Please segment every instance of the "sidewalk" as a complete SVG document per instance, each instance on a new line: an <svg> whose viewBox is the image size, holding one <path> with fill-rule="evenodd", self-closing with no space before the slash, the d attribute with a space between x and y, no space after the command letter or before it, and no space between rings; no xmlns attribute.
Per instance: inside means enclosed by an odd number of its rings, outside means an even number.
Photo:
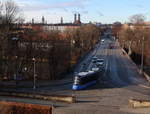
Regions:
<svg viewBox="0 0 150 114"><path fill-rule="evenodd" d="M33 89L33 81L18 81L17 86L16 85L15 81L0 81L0 87L1 85L0 92L10 92L25 93L29 93L44 94L48 95L49 94L53 94L58 93L59 90L63 91L62 90L70 89L71 91L72 79L70 74L70 77L68 77L64 79L60 80L49 81L45 80L47 81L41 81L37 80L36 83L36 89ZM63 86L65 86L66 84L67 88Z"/></svg>

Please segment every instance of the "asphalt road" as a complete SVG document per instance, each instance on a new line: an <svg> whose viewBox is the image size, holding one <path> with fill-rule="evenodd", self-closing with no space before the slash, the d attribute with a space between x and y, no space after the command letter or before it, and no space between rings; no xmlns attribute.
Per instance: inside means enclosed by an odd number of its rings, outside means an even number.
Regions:
<svg viewBox="0 0 150 114"><path fill-rule="evenodd" d="M95 49L92 54L83 61L88 65L84 67L89 70L93 65L91 62L91 58L92 56L96 56L105 60L105 64L104 68L105 70L103 75L100 75L100 79L98 83L92 87L85 89L87 90L75 91L71 93L76 96L77 96L78 100L78 102L74 104L71 104L67 106L56 108L54 111L55 114L133 114L131 113L138 114L150 114L150 108L142 109L131 109L128 105L128 100L133 98L136 99L142 99L149 100L150 98L150 84L146 81L144 77L140 75L137 67L131 60L128 56L123 54L118 42L114 40L109 38L105 38L105 42L97 45ZM82 66L82 69L77 68L77 72L85 70ZM113 48L111 49L110 50L109 43L113 44Z"/></svg>
<svg viewBox="0 0 150 114"><path fill-rule="evenodd" d="M71 89L73 81L73 76L68 79L67 78L58 82L58 83L54 82L51 86L38 88L37 91L42 89L42 92L45 93L50 94L73 95L77 97L77 103L70 104L54 102L45 101L41 101L28 99L23 99L7 97L0 97L0 101L5 99L11 101L24 102L31 103L49 105L53 105L57 107L53 110L53 114L150 114L150 108L135 109L131 109L128 105L128 100L133 98L136 99L140 99L149 100L150 98L150 84L146 81L144 77L139 74L138 69L128 56L123 54L118 42L111 38L109 38L105 37L105 42L103 43L98 43L93 51L85 57L85 58L78 66L75 70L75 72L79 72L89 70L95 65L91 62L91 57L96 56L104 59L104 70L103 74L100 74L100 78L99 82L95 85L84 90L78 91L72 91ZM113 44L113 48L111 49L110 50L109 43ZM87 63L84 66L83 63Z"/></svg>

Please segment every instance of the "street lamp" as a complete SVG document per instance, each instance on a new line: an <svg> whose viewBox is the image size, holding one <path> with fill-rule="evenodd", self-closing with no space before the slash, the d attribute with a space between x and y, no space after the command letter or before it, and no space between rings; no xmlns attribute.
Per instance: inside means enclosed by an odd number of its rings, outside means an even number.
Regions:
<svg viewBox="0 0 150 114"><path fill-rule="evenodd" d="M17 52L17 47L18 47L17 43L19 40L19 38L15 37L11 38L11 39L15 47L14 51L15 53L15 69L14 78L16 86L17 88L18 81L17 83L18 78L17 80L18 76L18 72L17 59L18 59Z"/></svg>
<svg viewBox="0 0 150 114"><path fill-rule="evenodd" d="M144 73L143 72L144 59L144 40L145 38L143 36L142 41L142 48L141 46L142 50L141 48L142 53L141 58L141 65L140 74Z"/></svg>
<svg viewBox="0 0 150 114"><path fill-rule="evenodd" d="M33 62L33 89L36 89L36 80L35 67L35 60L36 62L35 58L32 58Z"/></svg>
<svg viewBox="0 0 150 114"><path fill-rule="evenodd" d="M76 41L71 38L71 42L69 43L71 43L70 52L70 59L71 63L70 61L70 67L72 67L72 53L73 55L72 51L73 53L73 49L75 42Z"/></svg>
<svg viewBox="0 0 150 114"><path fill-rule="evenodd" d="M16 86L16 88L18 84L17 79L18 73L17 64L17 60L18 56L15 56L15 72L14 77Z"/></svg>

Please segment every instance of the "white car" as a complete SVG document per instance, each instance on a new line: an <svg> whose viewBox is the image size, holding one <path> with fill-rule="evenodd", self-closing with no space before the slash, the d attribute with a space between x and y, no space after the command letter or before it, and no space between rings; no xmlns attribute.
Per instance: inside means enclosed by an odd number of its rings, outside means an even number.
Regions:
<svg viewBox="0 0 150 114"><path fill-rule="evenodd" d="M101 42L104 42L106 40L102 39Z"/></svg>
<svg viewBox="0 0 150 114"><path fill-rule="evenodd" d="M96 71L94 72L99 71L99 68L98 67L94 67L93 69L92 67L92 71Z"/></svg>
<svg viewBox="0 0 150 114"><path fill-rule="evenodd" d="M95 56L92 57L93 60L97 60L99 58Z"/></svg>
<svg viewBox="0 0 150 114"><path fill-rule="evenodd" d="M97 67L103 66L105 64L102 62L98 62L96 63Z"/></svg>
<svg viewBox="0 0 150 114"><path fill-rule="evenodd" d="M104 59L97 59L97 62L104 62Z"/></svg>
<svg viewBox="0 0 150 114"><path fill-rule="evenodd" d="M99 67L99 66L103 66L104 64L104 59L97 59L96 65Z"/></svg>
<svg viewBox="0 0 150 114"><path fill-rule="evenodd" d="M92 62L95 63L96 63L98 58L95 56L93 57L92 58Z"/></svg>

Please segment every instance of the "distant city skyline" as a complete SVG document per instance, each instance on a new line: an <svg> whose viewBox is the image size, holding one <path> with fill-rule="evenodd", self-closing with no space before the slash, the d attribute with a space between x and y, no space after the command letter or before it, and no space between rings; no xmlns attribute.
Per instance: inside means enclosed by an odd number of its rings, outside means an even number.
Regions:
<svg viewBox="0 0 150 114"><path fill-rule="evenodd" d="M46 21L49 23L60 23L61 19L61 17L63 17L63 21L64 23L68 22L73 22L74 20L74 14L76 13L80 13L81 15L81 21L86 23L90 21L92 22L111 23L118 21L124 23L129 21L129 17L135 14L142 14L146 16L146 20L149 21L150 19L150 6L149 8L150 1L146 0L14 0L19 6L21 10L22 9L26 22L31 22L32 18L34 18L35 22L41 22L42 16L44 16Z"/></svg>

